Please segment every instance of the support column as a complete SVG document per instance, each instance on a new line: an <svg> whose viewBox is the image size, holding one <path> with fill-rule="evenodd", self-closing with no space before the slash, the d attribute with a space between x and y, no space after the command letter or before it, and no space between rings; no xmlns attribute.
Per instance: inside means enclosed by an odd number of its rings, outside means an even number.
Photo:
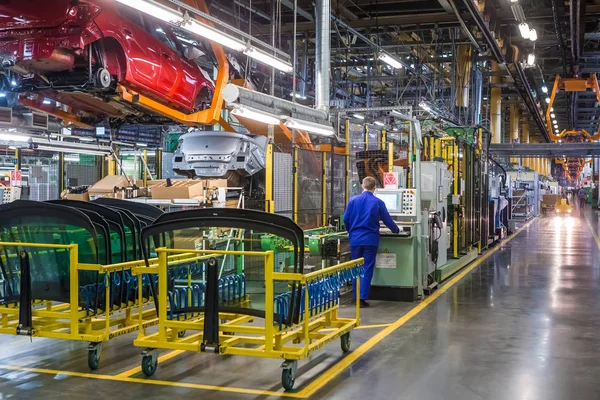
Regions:
<svg viewBox="0 0 600 400"><path fill-rule="evenodd" d="M520 142L523 143L529 143L529 124L527 123L523 123ZM524 159L523 157L523 166L528 167L530 167L530 159L529 157L525 157Z"/></svg>
<svg viewBox="0 0 600 400"><path fill-rule="evenodd" d="M510 110L510 143L516 143L519 139L519 110L516 104L510 104L509 108ZM515 157L511 158L511 163L518 163L518 158Z"/></svg>
<svg viewBox="0 0 600 400"><path fill-rule="evenodd" d="M501 143L501 122L502 118L501 113L502 103L501 99L502 91L500 87L491 87L490 106L490 129L492 134L491 143ZM490 83L493 84L501 83L501 76L493 76L490 77ZM493 61L492 64L492 73L499 73L500 69L497 62Z"/></svg>

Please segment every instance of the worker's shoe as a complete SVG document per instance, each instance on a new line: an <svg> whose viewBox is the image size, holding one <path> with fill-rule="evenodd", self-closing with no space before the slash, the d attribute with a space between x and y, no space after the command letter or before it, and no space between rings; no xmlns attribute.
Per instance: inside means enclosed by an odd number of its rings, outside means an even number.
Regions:
<svg viewBox="0 0 600 400"><path fill-rule="evenodd" d="M360 302L360 306L361 308L365 308L370 307L370 304L366 301L361 299Z"/></svg>

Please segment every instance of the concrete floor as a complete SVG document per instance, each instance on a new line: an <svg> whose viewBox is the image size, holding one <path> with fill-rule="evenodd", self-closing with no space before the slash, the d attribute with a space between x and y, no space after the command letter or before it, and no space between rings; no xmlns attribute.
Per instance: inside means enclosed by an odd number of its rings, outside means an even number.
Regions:
<svg viewBox="0 0 600 400"><path fill-rule="evenodd" d="M565 218L550 216L534 220L509 242L499 247L485 260L459 274L428 300L419 304L373 302L373 307L364 311L362 323L368 327L352 332L352 352L342 357L338 343L332 343L300 364L295 393L283 393L280 384L280 362L239 357L222 357L206 354L180 354L166 351L155 377L148 379L135 369L140 363L139 349L132 346L133 335L116 338L105 346L99 371L90 373L86 365L86 344L39 339L0 337L0 399L80 399L143 399L158 398L263 399L281 397L343 399L561 399L599 399L600 393L597 378L600 374L600 335L599 240L596 234L600 227L598 214L588 209L585 218L576 216Z"/></svg>

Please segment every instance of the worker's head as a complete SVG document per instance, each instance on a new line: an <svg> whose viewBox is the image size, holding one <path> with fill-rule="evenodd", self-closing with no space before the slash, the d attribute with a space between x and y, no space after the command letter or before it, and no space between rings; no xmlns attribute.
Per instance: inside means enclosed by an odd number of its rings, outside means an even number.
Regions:
<svg viewBox="0 0 600 400"><path fill-rule="evenodd" d="M363 179L362 183L362 187L364 191L367 191L374 192L377 186L377 182L375 178L368 176Z"/></svg>

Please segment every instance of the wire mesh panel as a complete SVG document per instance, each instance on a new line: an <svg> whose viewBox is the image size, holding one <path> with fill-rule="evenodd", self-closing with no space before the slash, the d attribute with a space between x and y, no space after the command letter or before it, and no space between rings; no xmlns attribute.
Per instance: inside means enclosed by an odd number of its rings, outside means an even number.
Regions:
<svg viewBox="0 0 600 400"><path fill-rule="evenodd" d="M347 202L346 199L346 186L345 188L346 180L345 178L346 174L346 155L333 154L333 165L331 162L331 154L329 154L328 161L328 167L330 170L328 177L332 178L329 183L328 188L330 195L328 198L331 203L330 207L327 209L331 208L332 216L337 216L343 214Z"/></svg>
<svg viewBox="0 0 600 400"><path fill-rule="evenodd" d="M75 154L64 154L65 178L65 187L72 187L84 185L94 185L101 177L101 170L99 163L98 157L93 155Z"/></svg>
<svg viewBox="0 0 600 400"><path fill-rule="evenodd" d="M293 164L293 154L291 145L277 145L275 149L273 161L273 197L275 208L275 213L287 216L293 219L293 193L294 187Z"/></svg>
<svg viewBox="0 0 600 400"><path fill-rule="evenodd" d="M323 168L322 153L310 150L302 149L298 149L298 224L304 229L308 229L323 226L322 216L323 210L322 200L323 190Z"/></svg>
<svg viewBox="0 0 600 400"><path fill-rule="evenodd" d="M23 155L21 159L21 168L24 176L23 185L29 190L23 190L21 198L28 200L45 201L59 198L60 185L59 172L59 157L57 153L35 152L31 154Z"/></svg>

